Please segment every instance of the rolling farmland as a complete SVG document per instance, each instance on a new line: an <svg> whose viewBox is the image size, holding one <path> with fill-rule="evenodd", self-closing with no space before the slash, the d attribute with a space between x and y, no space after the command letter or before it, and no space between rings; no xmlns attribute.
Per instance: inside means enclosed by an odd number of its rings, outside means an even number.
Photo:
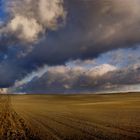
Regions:
<svg viewBox="0 0 140 140"><path fill-rule="evenodd" d="M31 140L29 139L37 140L41 139L42 140L136 140L140 139L140 93L124 93L122 94L113 94L91 95L1 95L0 98L0 139L4 140L7 139L20 139Z"/></svg>

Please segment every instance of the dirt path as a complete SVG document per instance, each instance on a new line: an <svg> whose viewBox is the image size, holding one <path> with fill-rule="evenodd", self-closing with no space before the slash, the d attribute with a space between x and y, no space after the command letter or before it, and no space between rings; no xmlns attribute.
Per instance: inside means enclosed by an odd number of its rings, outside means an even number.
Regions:
<svg viewBox="0 0 140 140"><path fill-rule="evenodd" d="M34 131L32 131L30 126L26 123L24 119L19 116L12 107L11 103L10 96L6 95L1 95L0 98L0 140L39 140L41 139L37 136L38 135L32 132Z"/></svg>

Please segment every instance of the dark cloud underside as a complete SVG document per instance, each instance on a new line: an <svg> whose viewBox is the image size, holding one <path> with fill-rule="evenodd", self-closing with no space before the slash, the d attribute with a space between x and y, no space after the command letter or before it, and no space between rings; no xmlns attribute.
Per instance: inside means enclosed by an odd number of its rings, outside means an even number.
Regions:
<svg viewBox="0 0 140 140"><path fill-rule="evenodd" d="M5 14L0 15L1 19L0 26L0 75L2 77L0 80L0 87L13 86L15 82L21 80L32 72L45 65L49 66L64 65L69 61L80 60L82 61L91 60L98 58L102 59L102 64L106 63L106 55L103 59L101 55L114 50L115 51L120 48L124 49L124 52L130 49L135 56L136 52L132 49L136 49L140 42L140 31L139 27L140 23L140 0L67 0L41 0L37 1L29 0L22 1L12 0L5 0L3 7L5 6ZM91 86L93 87L99 87L103 88L108 81L114 78L119 79L109 84L112 85L132 84L139 83L139 80L133 79L135 75L139 75L139 69L133 70L132 61L126 63L131 64L128 69L123 63L125 69L118 70L105 75L99 79L99 83ZM50 81L48 77L52 75L47 73L47 74L40 78L39 81L44 81L44 83L41 82L40 88L47 90L48 88L45 83ZM81 83L77 81L73 87L80 87ZM87 80L84 80L82 84L86 85L89 88ZM85 78L79 77L77 78L88 79L86 75L81 75ZM123 76L117 75L120 70ZM114 63L112 64L110 59L110 65L116 66ZM45 7L50 6L50 11ZM127 69L127 74L124 76L125 71ZM58 86L62 87L61 84L61 80ZM56 78L55 82L60 80ZM126 62L121 59L120 61ZM113 60L113 57L109 58ZM69 81L63 81L67 83ZM28 84L26 88L29 88ZM4 12L3 9L0 10Z"/></svg>

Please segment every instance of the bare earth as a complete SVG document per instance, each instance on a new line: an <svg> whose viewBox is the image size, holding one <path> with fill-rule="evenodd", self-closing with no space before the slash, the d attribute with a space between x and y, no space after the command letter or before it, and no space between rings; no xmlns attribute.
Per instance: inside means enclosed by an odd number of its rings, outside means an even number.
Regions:
<svg viewBox="0 0 140 140"><path fill-rule="evenodd" d="M0 140L63 140L140 140L140 93L124 93L122 94L86 95L0 95Z"/></svg>
<svg viewBox="0 0 140 140"><path fill-rule="evenodd" d="M21 118L13 108L11 104L10 96L5 95L1 95L0 100L0 139L3 140L8 140L6 139L11 140L20 139L22 140L27 139L31 139L36 140L41 139L36 135L38 134L36 134L32 131L31 130L30 126L26 124L23 118Z"/></svg>

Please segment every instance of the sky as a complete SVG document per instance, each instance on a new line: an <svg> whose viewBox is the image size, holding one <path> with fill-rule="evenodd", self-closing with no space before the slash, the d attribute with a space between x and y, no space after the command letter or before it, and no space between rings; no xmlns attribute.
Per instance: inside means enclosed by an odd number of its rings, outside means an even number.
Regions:
<svg viewBox="0 0 140 140"><path fill-rule="evenodd" d="M0 88L6 88L13 92L18 93L22 92L29 93L60 93L64 92L68 93L73 92L83 92L92 91L96 92L111 91L109 92L118 91L140 91L139 85L140 83L140 8L140 0L19 0L0 0L0 78Z"/></svg>

